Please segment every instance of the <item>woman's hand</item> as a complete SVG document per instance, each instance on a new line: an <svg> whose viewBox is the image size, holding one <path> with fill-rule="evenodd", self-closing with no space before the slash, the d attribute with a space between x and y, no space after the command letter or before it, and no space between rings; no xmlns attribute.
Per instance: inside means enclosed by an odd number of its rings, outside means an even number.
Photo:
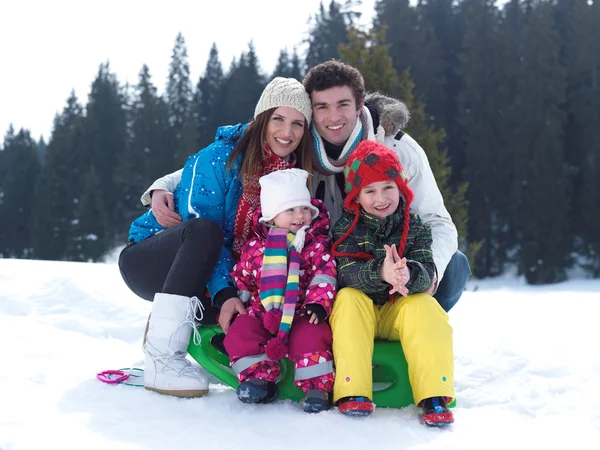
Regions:
<svg viewBox="0 0 600 450"><path fill-rule="evenodd" d="M237 297L232 297L224 302L220 309L220 313L218 322L224 333L226 334L231 323L233 319L236 314L247 314L244 306L241 300Z"/></svg>
<svg viewBox="0 0 600 450"><path fill-rule="evenodd" d="M152 211L158 223L165 228L169 228L179 224L182 220L181 216L175 212L173 194L165 190L154 190L152 193L152 201L151 203Z"/></svg>

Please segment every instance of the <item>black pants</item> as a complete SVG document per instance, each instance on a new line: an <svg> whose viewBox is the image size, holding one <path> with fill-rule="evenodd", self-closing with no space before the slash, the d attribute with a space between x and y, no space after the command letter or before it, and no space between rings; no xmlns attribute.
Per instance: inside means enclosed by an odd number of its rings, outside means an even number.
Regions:
<svg viewBox="0 0 600 450"><path fill-rule="evenodd" d="M119 268L124 281L134 293L145 300L152 301L156 293L166 293L190 297L195 296L199 298L205 307L205 319L203 323L215 323L216 310L209 299L204 297L206 285L219 258L223 242L223 232L217 224L207 219L188 220L137 243L131 243L123 249L119 257Z"/></svg>

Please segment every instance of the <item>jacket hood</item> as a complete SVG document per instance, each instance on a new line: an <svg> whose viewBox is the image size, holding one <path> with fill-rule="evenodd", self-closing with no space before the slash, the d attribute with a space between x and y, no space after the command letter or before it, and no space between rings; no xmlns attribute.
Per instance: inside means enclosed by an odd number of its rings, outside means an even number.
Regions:
<svg viewBox="0 0 600 450"><path fill-rule="evenodd" d="M385 95L379 92L366 93L365 100L365 104L371 109L375 110L379 117L379 124L383 127L386 136L395 136L401 129L405 128L409 121L410 117L410 113L405 103L397 99Z"/></svg>
<svg viewBox="0 0 600 450"><path fill-rule="evenodd" d="M319 213L312 223L307 231L306 236L305 247L313 238L328 238L330 227L330 219L329 214L323 202L320 200L313 198L311 200L311 204L319 210ZM268 228L265 224L258 222L262 214L260 206L253 214L253 221L254 231L256 235L263 240L267 238L268 232Z"/></svg>
<svg viewBox="0 0 600 450"><path fill-rule="evenodd" d="M214 140L218 140L225 139L235 141L241 137L247 125L248 124L244 124L239 123L235 125L222 126L217 129Z"/></svg>

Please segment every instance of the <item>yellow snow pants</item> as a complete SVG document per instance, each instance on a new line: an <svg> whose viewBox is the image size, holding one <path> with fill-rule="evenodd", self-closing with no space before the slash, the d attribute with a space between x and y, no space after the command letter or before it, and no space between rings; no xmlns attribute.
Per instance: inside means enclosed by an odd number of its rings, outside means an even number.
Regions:
<svg viewBox="0 0 600 450"><path fill-rule="evenodd" d="M448 320L448 316L435 299L429 295L420 293L398 298L395 302L388 302L381 307L375 306L370 298L362 291L352 288L343 288L337 293L330 319L330 323L333 333L333 352L336 369L336 378L334 386L334 402L346 396L361 396L372 398L372 359L375 339L394 341L400 341L408 364L409 380L412 388L414 401L417 406L423 399L440 396L454 399L454 360L452 336L453 332Z"/></svg>

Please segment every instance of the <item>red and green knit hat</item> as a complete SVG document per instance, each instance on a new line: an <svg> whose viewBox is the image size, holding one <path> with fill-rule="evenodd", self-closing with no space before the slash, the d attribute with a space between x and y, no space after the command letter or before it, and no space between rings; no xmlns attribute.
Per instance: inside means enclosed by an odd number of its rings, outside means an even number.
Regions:
<svg viewBox="0 0 600 450"><path fill-rule="evenodd" d="M405 204L401 240L398 246L398 254L403 255L408 233L410 205L414 198L414 193L408 185L408 178L398 159L396 153L384 145L374 141L367 140L360 143L350 156L344 168L346 198L345 196L344 207L355 214L354 220L346 233L333 244L332 252L335 256L348 256L371 260L373 256L366 253L349 254L336 251L337 247L349 236L355 227L358 220L360 209L359 203L355 201L361 189L372 183L391 180L395 182L405 200Z"/></svg>

